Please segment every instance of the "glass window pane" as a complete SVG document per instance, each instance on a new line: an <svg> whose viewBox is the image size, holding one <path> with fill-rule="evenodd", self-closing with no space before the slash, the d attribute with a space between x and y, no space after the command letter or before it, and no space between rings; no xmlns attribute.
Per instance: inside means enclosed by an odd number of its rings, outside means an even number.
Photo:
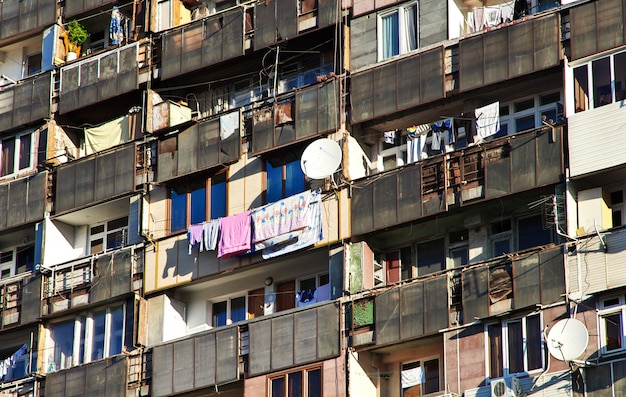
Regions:
<svg viewBox="0 0 626 397"><path fill-rule="evenodd" d="M606 57L592 62L593 85L594 107L600 107L612 103L611 85L610 62L610 57Z"/></svg>
<svg viewBox="0 0 626 397"><path fill-rule="evenodd" d="M300 165L300 161L294 161L286 164L286 189L285 196L287 197L305 191L305 181L304 174Z"/></svg>
<svg viewBox="0 0 626 397"><path fill-rule="evenodd" d="M213 304L213 326L216 327L226 325L227 321L227 303L228 302L224 301Z"/></svg>
<svg viewBox="0 0 626 397"><path fill-rule="evenodd" d="M201 223L206 220L206 188L203 184L203 186L195 189L191 191L191 215L190 224L196 224Z"/></svg>
<svg viewBox="0 0 626 397"><path fill-rule="evenodd" d="M282 189L282 166L273 167L268 160L266 163L266 200L268 203L275 202L283 198Z"/></svg>
<svg viewBox="0 0 626 397"><path fill-rule="evenodd" d="M90 243L90 253L93 254L99 253L104 251L104 240L101 238L93 240Z"/></svg>
<svg viewBox="0 0 626 397"><path fill-rule="evenodd" d="M587 65L583 65L574 69L574 88L575 110L577 112L583 111L588 109L589 90L588 73Z"/></svg>
<svg viewBox="0 0 626 397"><path fill-rule="evenodd" d="M83 317L80 320L80 343L78 359L79 364L80 364L84 363L85 351L85 345L86 323L86 319L87 318Z"/></svg>
<svg viewBox="0 0 626 397"><path fill-rule="evenodd" d="M526 130L533 129L535 126L535 116L533 115L523 117L515 119L516 127L516 132L524 131Z"/></svg>
<svg viewBox="0 0 626 397"><path fill-rule="evenodd" d="M445 269L445 262L444 240L442 239L431 241L417 245L417 259L419 276L421 276Z"/></svg>
<svg viewBox="0 0 626 397"><path fill-rule="evenodd" d="M394 11L394 13L381 17L382 29L382 58L385 59L399 54L399 20L398 13Z"/></svg>
<svg viewBox="0 0 626 397"><path fill-rule="evenodd" d="M539 315L535 315L526 318L526 339L527 361L528 363L527 370L530 370L542 368L542 356L541 351L542 339L541 337L542 333Z"/></svg>
<svg viewBox="0 0 626 397"><path fill-rule="evenodd" d="M494 250L493 254L494 256L498 256L506 254L511 252L512 251L510 242L510 238L506 237L506 238L494 241L493 246L493 250Z"/></svg>
<svg viewBox="0 0 626 397"><path fill-rule="evenodd" d="M454 267L459 267L465 265L469 263L469 250L467 246L463 247L455 248L450 250L450 257L452 260Z"/></svg>
<svg viewBox="0 0 626 397"><path fill-rule="evenodd" d="M70 367L72 365L72 361L74 337L74 332L75 324L73 320L70 321L53 325L51 331L52 340L54 341L54 366L53 370L57 370Z"/></svg>
<svg viewBox="0 0 626 397"><path fill-rule="evenodd" d="M2 140L2 147L1 170L0 176L5 176L14 173L15 151L15 140L16 139L12 138Z"/></svg>
<svg viewBox="0 0 626 397"><path fill-rule="evenodd" d="M609 351L623 348L622 347L622 317L620 313L613 314L603 317L603 321L605 326L605 340L606 350Z"/></svg>
<svg viewBox="0 0 626 397"><path fill-rule="evenodd" d="M105 348L105 326L106 312L100 312L93 315L93 340L92 345L91 360L96 360L104 358Z"/></svg>
<svg viewBox="0 0 626 397"><path fill-rule="evenodd" d="M115 308L111 309L110 314L110 344L109 349L108 356L119 354L122 352L123 345L124 327L124 310L123 305Z"/></svg>
<svg viewBox="0 0 626 397"><path fill-rule="evenodd" d="M231 321L234 323L240 321L246 320L246 312L245 297L239 297L231 300Z"/></svg>
<svg viewBox="0 0 626 397"><path fill-rule="evenodd" d="M226 181L225 174L220 174L211 179L211 193L210 200L211 204L210 213L210 219L216 219L220 217L225 217L227 213Z"/></svg>
<svg viewBox="0 0 626 397"><path fill-rule="evenodd" d="M186 228L186 211L187 207L186 192L182 188L180 192L173 188L170 191L170 200L171 208L170 212L171 216L170 227L170 232L174 232L182 230Z"/></svg>
<svg viewBox="0 0 626 397"><path fill-rule="evenodd" d="M308 397L322 397L321 373L321 369L316 369L314 370L308 371Z"/></svg>
<svg viewBox="0 0 626 397"><path fill-rule="evenodd" d="M626 52L623 52L614 56L614 69L615 77L614 75L616 101L620 101L626 99Z"/></svg>
<svg viewBox="0 0 626 397"><path fill-rule="evenodd" d="M126 232L125 228L121 230L116 230L107 234L107 238L106 247L107 250L112 250L123 246L125 242Z"/></svg>
<svg viewBox="0 0 626 397"><path fill-rule="evenodd" d="M521 322L512 322L507 324L508 335L508 355L509 373L515 373L524 372L523 340L522 330L522 326Z"/></svg>
<svg viewBox="0 0 626 397"><path fill-rule="evenodd" d="M284 388L285 390L285 380L282 376L281 378L272 379L271 382L271 396L274 397L284 397L285 395Z"/></svg>
<svg viewBox="0 0 626 397"><path fill-rule="evenodd" d="M425 381L424 388L424 393L431 393L439 391L440 387L439 374L439 363L438 359L435 359L424 362Z"/></svg>
<svg viewBox="0 0 626 397"><path fill-rule="evenodd" d="M27 134L20 137L20 146L19 169L21 170L30 167L31 159L31 134Z"/></svg>
<svg viewBox="0 0 626 397"><path fill-rule="evenodd" d="M107 222L107 228L108 230L112 230L121 228L129 226L128 225L128 217L126 216L124 217L118 218Z"/></svg>
<svg viewBox="0 0 626 397"><path fill-rule="evenodd" d="M288 375L288 397L302 397L303 394L302 391L303 382L302 377L302 372L296 372Z"/></svg>
<svg viewBox="0 0 626 397"><path fill-rule="evenodd" d="M525 218L518 220L518 232L519 250L540 246L552 242L551 233L549 229L543 229L542 224L541 215Z"/></svg>

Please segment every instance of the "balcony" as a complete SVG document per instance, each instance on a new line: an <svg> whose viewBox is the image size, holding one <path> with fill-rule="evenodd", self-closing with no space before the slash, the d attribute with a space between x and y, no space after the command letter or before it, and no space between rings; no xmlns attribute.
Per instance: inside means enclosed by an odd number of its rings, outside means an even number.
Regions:
<svg viewBox="0 0 626 397"><path fill-rule="evenodd" d="M69 18L74 17L84 12L92 10L98 7L107 5L111 6L115 4L122 3L130 3L126 1L100 0L76 0L72 1L68 1L65 5L64 10L64 14L65 18Z"/></svg>
<svg viewBox="0 0 626 397"><path fill-rule="evenodd" d="M56 20L57 4L57 0L26 0L24 1L5 1L0 3L0 41L25 33L39 30L50 25L54 24Z"/></svg>
<svg viewBox="0 0 626 397"><path fill-rule="evenodd" d="M106 152L61 165L56 170L56 192L55 211L56 215L76 209L102 202L133 192L135 188L135 175L136 163L135 144L131 143Z"/></svg>
<svg viewBox="0 0 626 397"><path fill-rule="evenodd" d="M553 13L547 16L538 17L463 39L459 43L459 91L466 91L482 87L486 85L518 77L559 65L561 50L559 35L560 19L558 13Z"/></svg>
<svg viewBox="0 0 626 397"><path fill-rule="evenodd" d="M600 235L594 234L579 238L574 252L567 254L568 293L593 294L615 288L626 286L626 273L623 266L626 255L626 228L617 228Z"/></svg>
<svg viewBox="0 0 626 397"><path fill-rule="evenodd" d="M623 8L621 0L604 0L602 1L586 2L569 10L570 24L570 56L571 60L575 60L621 46L625 43L624 30L624 22L626 19L626 8Z"/></svg>
<svg viewBox="0 0 626 397"><path fill-rule="evenodd" d="M129 293L134 290L133 281L136 270L142 262L142 250L128 247L111 252L56 266L52 271L44 275L43 314L53 314L65 310L92 303L100 302Z"/></svg>
<svg viewBox="0 0 626 397"><path fill-rule="evenodd" d="M246 38L254 32L253 46L254 50L260 50L284 40L291 39L312 28L323 28L336 23L337 0L319 0L317 9L299 10L298 0L281 1L270 0L254 4L253 14L247 11L243 6L193 22L183 27L171 30L162 35L162 61L161 78L167 79L203 68L244 55L247 45Z"/></svg>
<svg viewBox="0 0 626 397"><path fill-rule="evenodd" d="M280 147L325 133L336 131L338 124L337 114L338 104L338 94L337 81L333 79L325 83L298 90L294 94L283 96L272 105L254 111L252 125L252 154L259 154L275 148Z"/></svg>
<svg viewBox="0 0 626 397"><path fill-rule="evenodd" d="M41 289L41 277L32 275L31 272L0 280L0 297L1 301L0 312L0 329L5 329L14 326L27 324L37 321L41 315L40 311Z"/></svg>
<svg viewBox="0 0 626 397"><path fill-rule="evenodd" d="M563 174L562 143L562 129L558 127L546 127L504 138L432 158L355 182L351 204L353 234L358 235L412 221L448 211L450 205L467 205L473 202L492 199L560 182Z"/></svg>
<svg viewBox="0 0 626 397"><path fill-rule="evenodd" d="M51 373L46 376L45 391L45 396L123 396L134 394L127 390L128 386L137 381L136 367L139 365L140 357L136 356L123 356L117 356L61 371Z"/></svg>
<svg viewBox="0 0 626 397"><path fill-rule="evenodd" d="M51 73L47 72L33 77L22 80L15 85L3 87L0 91L0 131L7 130L47 118L50 114Z"/></svg>
<svg viewBox="0 0 626 397"><path fill-rule="evenodd" d="M351 81L352 123L362 122L439 99L444 98L444 48L440 47L385 64L362 72L352 74Z"/></svg>
<svg viewBox="0 0 626 397"><path fill-rule="evenodd" d="M239 159L241 150L241 112L237 110L218 117L196 123L174 136L168 136L159 140L158 147L158 165L157 180L161 182L224 164L231 163Z"/></svg>
<svg viewBox="0 0 626 397"><path fill-rule="evenodd" d="M59 113L63 114L90 105L106 100L137 89L139 85L139 70L144 61L147 44L135 43L131 44L108 51L70 64L61 68L60 73L61 77L59 97Z"/></svg>
<svg viewBox="0 0 626 397"><path fill-rule="evenodd" d="M32 176L16 180L0 185L0 230L4 230L29 223L42 220L46 211L48 211L48 188L49 190L48 172L44 171L36 174Z"/></svg>

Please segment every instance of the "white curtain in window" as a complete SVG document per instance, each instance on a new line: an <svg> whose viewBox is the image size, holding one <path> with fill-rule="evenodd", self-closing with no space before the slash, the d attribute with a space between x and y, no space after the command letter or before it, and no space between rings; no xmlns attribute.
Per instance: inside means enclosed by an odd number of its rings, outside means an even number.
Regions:
<svg viewBox="0 0 626 397"><path fill-rule="evenodd" d="M402 41L402 46L401 53L406 53L417 49L416 30L416 6L415 5L408 7L404 8L404 16L403 14L405 28L403 32L404 38Z"/></svg>

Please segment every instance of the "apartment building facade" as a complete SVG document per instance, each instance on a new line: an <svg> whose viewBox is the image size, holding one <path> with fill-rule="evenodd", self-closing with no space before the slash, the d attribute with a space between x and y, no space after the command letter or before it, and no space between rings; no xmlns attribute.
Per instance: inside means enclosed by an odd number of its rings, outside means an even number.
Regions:
<svg viewBox="0 0 626 397"><path fill-rule="evenodd" d="M0 313L0 394L10 396L193 396L223 394L242 396L617 396L623 391L626 336L621 258L624 254L621 129L626 74L626 4L623 0L482 2L478 1L185 0L107 1L6 0L0 4ZM567 317L584 323L590 341L574 361L559 360L548 352L550 329ZM316 176L301 156L322 139L342 152L338 167ZM71 21L80 22L90 34L75 57L67 57Z"/></svg>

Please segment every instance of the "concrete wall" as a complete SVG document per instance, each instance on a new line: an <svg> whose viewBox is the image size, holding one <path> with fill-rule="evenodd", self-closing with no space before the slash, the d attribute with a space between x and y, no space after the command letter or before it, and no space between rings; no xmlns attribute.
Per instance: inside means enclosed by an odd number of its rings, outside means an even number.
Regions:
<svg viewBox="0 0 626 397"><path fill-rule="evenodd" d="M76 231L76 228L59 221L53 221L48 218L44 219L44 249L43 255L44 265L49 267L63 263L84 256L84 249L85 243L76 247L74 247L79 235Z"/></svg>

